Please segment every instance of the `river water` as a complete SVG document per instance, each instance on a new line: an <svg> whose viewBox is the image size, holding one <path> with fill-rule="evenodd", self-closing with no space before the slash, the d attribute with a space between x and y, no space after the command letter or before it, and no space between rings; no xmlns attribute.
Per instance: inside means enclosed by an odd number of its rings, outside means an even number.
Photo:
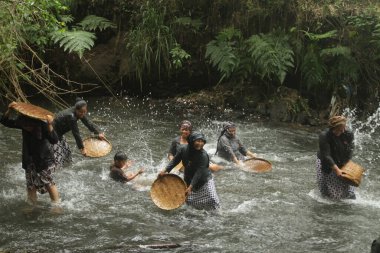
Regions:
<svg viewBox="0 0 380 253"><path fill-rule="evenodd" d="M73 164L56 172L56 180L62 201L63 213L58 215L51 212L48 194L39 195L38 207L31 209L26 202L25 178L21 165L21 131L0 127L1 153L0 170L0 251L21 252L351 252L356 253L369 252L372 241L380 235L379 225L380 217L380 179L378 150L380 144L378 127L379 111L364 121L356 120L355 111L346 111L351 117L350 125L356 130L356 146L354 160L367 169L361 185L357 189L357 200L333 201L321 198L316 188L315 157L317 146L317 130L298 128L287 125L259 122L247 116L244 120L238 120L238 134L247 148L273 163L273 171L263 174L254 174L230 167L214 174L217 191L221 202L220 212L198 211L185 205L173 211L163 211L154 205L149 196L150 185L166 163L166 154L171 141L178 133L178 123L185 118L191 120L196 130L202 131L208 139L205 149L211 154L215 153L216 141L222 122L221 118L209 118L196 112L185 113L164 103L126 98L118 102L113 99L94 99L89 101L90 117L105 130L106 135L113 145L113 151L103 158L87 158L80 156L71 133L65 134L74 153ZM124 185L110 180L108 176L108 168L116 150L124 150L135 163L131 171L144 167L146 172L134 181ZM146 248L147 244L180 244L178 248L161 250ZM81 126L82 137L90 133Z"/></svg>

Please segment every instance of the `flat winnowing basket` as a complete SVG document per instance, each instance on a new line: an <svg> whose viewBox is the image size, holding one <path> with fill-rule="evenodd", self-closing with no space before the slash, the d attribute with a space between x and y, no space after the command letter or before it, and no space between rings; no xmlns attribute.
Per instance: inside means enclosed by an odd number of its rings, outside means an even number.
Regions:
<svg viewBox="0 0 380 253"><path fill-rule="evenodd" d="M351 185L357 187L360 185L362 177L362 175L364 171L363 167L362 167L358 164L351 161L350 161L342 167L342 179L344 180Z"/></svg>
<svg viewBox="0 0 380 253"><path fill-rule="evenodd" d="M45 109L35 105L27 103L20 102L16 102L16 103L12 108L16 111L24 115L35 119L42 120L46 120L46 115L51 115L53 118L54 116L55 115L51 112Z"/></svg>
<svg viewBox="0 0 380 253"><path fill-rule="evenodd" d="M155 204L157 206L162 209L167 210L172 210L182 206L186 199L185 193L186 191L186 184L182 178L177 175L173 174L165 174L165 175L158 177L152 184L150 192L151 198Z"/></svg>
<svg viewBox="0 0 380 253"><path fill-rule="evenodd" d="M93 157L101 157L106 155L112 150L112 146L110 142L106 140L102 140L95 137L89 137L85 139L84 138L83 144L86 150L86 156Z"/></svg>
<svg viewBox="0 0 380 253"><path fill-rule="evenodd" d="M266 172L271 171L272 167L272 166L271 162L261 158L251 158L244 161L244 170L246 170L252 172Z"/></svg>

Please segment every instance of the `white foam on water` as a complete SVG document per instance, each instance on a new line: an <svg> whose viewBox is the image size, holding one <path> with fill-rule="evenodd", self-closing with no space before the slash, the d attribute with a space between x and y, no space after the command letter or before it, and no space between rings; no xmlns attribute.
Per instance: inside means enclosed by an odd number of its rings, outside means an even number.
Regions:
<svg viewBox="0 0 380 253"><path fill-rule="evenodd" d="M323 197L322 196L321 194L320 194L318 189L314 189L310 191L307 195L313 199L320 203L327 204L334 204L337 202Z"/></svg>
<svg viewBox="0 0 380 253"><path fill-rule="evenodd" d="M368 195L362 196L360 193L356 192L355 191L356 199L352 200L342 200L345 202L360 206L369 207L380 208L380 200L375 200L378 199L378 196L374 196Z"/></svg>
<svg viewBox="0 0 380 253"><path fill-rule="evenodd" d="M20 199L20 192L15 190L16 189L10 189L4 190L3 188L1 196L3 198L1 199L7 200Z"/></svg>

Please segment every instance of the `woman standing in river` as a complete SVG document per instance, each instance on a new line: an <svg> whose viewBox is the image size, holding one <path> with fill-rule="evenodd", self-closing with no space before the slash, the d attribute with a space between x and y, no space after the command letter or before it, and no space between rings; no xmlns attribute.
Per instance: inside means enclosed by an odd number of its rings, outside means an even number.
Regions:
<svg viewBox="0 0 380 253"><path fill-rule="evenodd" d="M184 179L187 186L186 193L187 197L186 202L187 204L196 208L197 209L202 209L211 210L219 208L219 199L215 187L213 177L209 168L209 157L207 153L203 148L206 142L206 140L203 134L194 132L188 137L188 145L181 147L179 151L166 167L164 171L159 174L159 177L169 172L178 164L182 161L185 168L184 173Z"/></svg>
<svg viewBox="0 0 380 253"><path fill-rule="evenodd" d="M55 163L52 145L58 143L58 137L52 126L53 117L49 115L46 115L46 122L39 120L30 118L23 115L18 115L16 119L9 119L10 110L16 105L15 101L9 104L7 112L2 116L0 121L5 127L20 129L22 130L22 167L25 171L27 190L28 201L33 205L37 203L37 192L43 194L47 192L49 193L52 203L55 204L59 203L59 194L53 178L53 174L55 170Z"/></svg>
<svg viewBox="0 0 380 253"><path fill-rule="evenodd" d="M341 179L342 173L341 169L352 157L354 145L354 134L350 131L346 129L346 125L347 119L342 116L334 116L329 119L329 128L323 131L319 136L319 149L316 162L317 168L317 178L319 190L323 196L332 198L333 199L344 199L346 198L355 199L354 187L348 184L348 183Z"/></svg>
<svg viewBox="0 0 380 253"><path fill-rule="evenodd" d="M225 122L223 125L223 129L217 142L217 149L216 153L221 157L236 164L240 165L245 160L244 156L248 156L252 158L256 157L255 154L249 151L245 148L236 134L237 128L235 124L231 122Z"/></svg>
<svg viewBox="0 0 380 253"><path fill-rule="evenodd" d="M54 154L56 162L58 166L62 166L67 163L71 161L71 151L69 146L64 136L65 133L71 131L75 139L78 149L80 149L82 155L86 156L86 151L83 144L82 138L81 138L77 122L79 120L92 132L97 135L101 139L105 139L104 134L100 132L99 128L86 117L87 111L87 102L80 98L77 98L75 105L72 107L57 113L53 123L59 138L59 142L54 145Z"/></svg>

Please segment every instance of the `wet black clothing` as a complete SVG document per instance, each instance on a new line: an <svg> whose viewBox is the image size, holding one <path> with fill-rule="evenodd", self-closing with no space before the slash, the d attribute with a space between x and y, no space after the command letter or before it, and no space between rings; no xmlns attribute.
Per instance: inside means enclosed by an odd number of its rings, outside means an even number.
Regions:
<svg viewBox="0 0 380 253"><path fill-rule="evenodd" d="M49 132L47 123L38 120L30 119L26 119L22 122L17 119L16 120L7 118L3 116L0 121L4 126L11 128L22 129L22 168L26 170L30 167L31 163L35 167L37 172L38 172L51 166L55 165L54 153L51 144L56 144L58 141L58 137L55 131ZM30 130L27 130L25 126L29 126Z"/></svg>
<svg viewBox="0 0 380 253"><path fill-rule="evenodd" d="M110 177L114 180L120 182L124 182L122 183L128 182L128 179L123 170L112 165L110 168Z"/></svg>
<svg viewBox="0 0 380 253"><path fill-rule="evenodd" d="M184 179L187 185L188 186L192 185L193 189L196 190L203 186L208 180L212 178L211 173L209 169L209 157L206 151L202 149L203 150L196 150L189 145L185 145L180 147L179 151L166 167L166 171L169 172L178 164L182 161L185 168L184 175Z"/></svg>
<svg viewBox="0 0 380 253"><path fill-rule="evenodd" d="M77 123L78 119L75 115L75 107L72 107L65 110L58 112L56 115L53 123L55 131L56 131L60 140L62 140L63 135L71 130L76 142L76 144L79 149L83 149L83 143L79 130L78 125ZM85 126L92 132L98 135L100 131L98 127L93 123L85 116L84 117L80 119Z"/></svg>
<svg viewBox="0 0 380 253"><path fill-rule="evenodd" d="M181 146L185 146L188 144L181 144L180 141L180 136L179 136L175 138L174 138L170 146L169 151L168 153L173 155L174 156L178 153L181 147Z"/></svg>
<svg viewBox="0 0 380 253"><path fill-rule="evenodd" d="M229 161L233 161L233 156L235 155L238 160L244 160L244 156L248 155L247 154L247 149L244 147L239 138L230 136L226 131L219 139L217 145L217 155Z"/></svg>
<svg viewBox="0 0 380 253"><path fill-rule="evenodd" d="M317 156L321 160L322 164L322 171L326 173L330 173L332 171L331 167L336 164L340 168L349 161L352 157L354 146L354 135L351 131L347 130L339 136L334 135L331 129L327 129L319 135L319 150Z"/></svg>

